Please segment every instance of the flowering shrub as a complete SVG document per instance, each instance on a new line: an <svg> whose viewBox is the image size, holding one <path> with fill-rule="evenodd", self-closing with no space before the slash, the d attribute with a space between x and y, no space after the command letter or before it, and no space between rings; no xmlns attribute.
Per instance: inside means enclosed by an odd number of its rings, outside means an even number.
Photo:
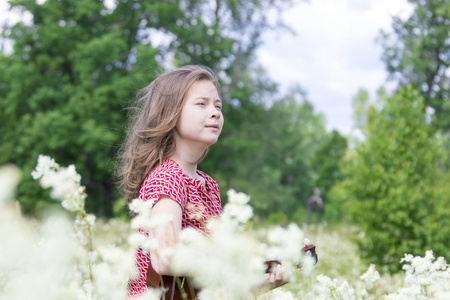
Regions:
<svg viewBox="0 0 450 300"><path fill-rule="evenodd" d="M0 181L2 185L0 189L0 237L2 241L0 245L0 299L126 299L126 283L133 270L133 252L130 248L123 250L113 245L94 245L91 234L95 224L95 216L86 213L84 206L86 195L80 184L81 177L75 172L75 166L61 167L51 158L40 155L36 169L32 173L33 178L39 179L43 188L52 188L51 197L61 201L63 207L74 215L72 221L62 214L51 216L41 222L22 217L20 211L11 199L15 186L18 182L18 169L12 166L2 167L0 173Z"/></svg>
<svg viewBox="0 0 450 300"><path fill-rule="evenodd" d="M167 249L166 254L172 256L172 267L174 271L189 274L202 289L198 296L200 300L211 299L306 299L378 299L384 297L388 299L450 299L450 268L442 257L434 258L432 251L427 251L423 257L406 254L402 260L404 273L380 276L374 265L370 265L366 272L354 278L347 273L347 279L336 269L321 270L325 274L317 274L322 260L326 266L328 260L338 261L344 254L327 258L327 247L318 247L320 257L318 269L312 266L312 260L300 254L304 233L297 225L292 224L285 228L276 226L256 230L247 222L253 217L248 195L231 190L227 192L229 204L225 205L223 217L208 224L213 234L207 237L194 230L183 230L175 249ZM106 222L98 221L84 210L85 193L74 167L60 167L52 158L40 156L32 176L40 181L43 187L52 189L51 196L60 201L63 207L74 216L71 222L67 216L59 215L50 216L42 221L31 220L23 217L12 199L14 188L20 177L18 169L11 166L4 166L0 170L0 299L125 299L127 279L134 276L134 246L139 245L150 251L159 245L146 235L135 233L138 227L149 231L167 224L170 218L149 219L151 204L136 199L129 204L130 209L138 214L129 225L113 220ZM265 259L282 259L284 275L290 279L289 284L263 294L258 290L263 279ZM344 247L347 242L334 234L320 232L319 236L326 239L329 245L338 244ZM162 291L150 289L141 299L159 299ZM109 232L114 232L113 236L99 243ZM191 260L193 252L200 260ZM296 269L299 262L303 270ZM358 256L353 252L348 255Z"/></svg>
<svg viewBox="0 0 450 300"><path fill-rule="evenodd" d="M397 292L390 294L385 298L390 299L409 299L413 298L418 299L450 299L450 269L443 257L435 258L432 251L426 251L425 256L423 257L406 254L400 261L404 263L402 268L406 271L404 282L404 286L399 288Z"/></svg>

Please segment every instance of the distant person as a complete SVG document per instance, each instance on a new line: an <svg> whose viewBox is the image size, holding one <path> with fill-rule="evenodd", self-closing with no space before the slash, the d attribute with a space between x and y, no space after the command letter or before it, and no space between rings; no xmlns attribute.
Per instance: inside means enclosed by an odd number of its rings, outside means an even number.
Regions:
<svg viewBox="0 0 450 300"><path fill-rule="evenodd" d="M307 212L304 223L307 224L309 221L311 214L313 210L317 210L323 207L323 201L321 197L321 193L319 188L315 187L314 188L314 194L308 199L306 204Z"/></svg>

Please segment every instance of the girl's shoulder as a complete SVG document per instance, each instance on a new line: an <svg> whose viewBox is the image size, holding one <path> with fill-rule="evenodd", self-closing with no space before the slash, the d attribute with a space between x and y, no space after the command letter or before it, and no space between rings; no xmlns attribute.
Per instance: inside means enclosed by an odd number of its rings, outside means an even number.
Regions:
<svg viewBox="0 0 450 300"><path fill-rule="evenodd" d="M169 159L167 159L157 166L150 172L149 177L157 176L163 174L170 174L182 176L184 173L182 169L180 168L178 164L173 161Z"/></svg>
<svg viewBox="0 0 450 300"><path fill-rule="evenodd" d="M144 181L142 186L146 186L150 185L155 182L166 181L170 182L173 184L184 184L185 179L185 175L181 168L174 162L171 160L167 159L153 169L148 175Z"/></svg>
<svg viewBox="0 0 450 300"><path fill-rule="evenodd" d="M165 160L151 171L142 184L140 190L139 199L152 200L155 204L161 195L166 195L178 202L183 208L186 202L186 179L184 173L177 164L170 160Z"/></svg>

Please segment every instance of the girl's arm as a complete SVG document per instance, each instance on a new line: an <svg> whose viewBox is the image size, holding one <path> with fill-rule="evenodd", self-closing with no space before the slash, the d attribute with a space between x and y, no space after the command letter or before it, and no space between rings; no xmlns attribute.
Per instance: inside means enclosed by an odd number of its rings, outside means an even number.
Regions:
<svg viewBox="0 0 450 300"><path fill-rule="evenodd" d="M172 221L163 227L158 227L150 232L150 237L155 239L158 243L158 248L151 252L151 263L154 270L161 275L172 275L170 268L170 256L164 256L164 253L159 251L168 248L173 248L176 244L178 235L181 230L182 212L181 206L178 203L167 196L162 195L157 203L153 207L150 214L150 218L157 216L169 215L172 216Z"/></svg>
<svg viewBox="0 0 450 300"><path fill-rule="evenodd" d="M150 218L157 216L169 215L172 216L172 221L168 224L160 228L156 228L150 232L150 236L158 242L158 248L151 252L151 263L154 270L160 275L174 275L170 269L170 256L165 256L161 250L167 248L173 248L176 244L178 235L181 230L182 212L181 206L178 203L167 196L161 196L159 200L152 209L150 214ZM281 265L278 265L276 269L273 273L271 272L265 274L265 283L260 287L264 290L269 290L285 284L288 282L282 277L282 270Z"/></svg>

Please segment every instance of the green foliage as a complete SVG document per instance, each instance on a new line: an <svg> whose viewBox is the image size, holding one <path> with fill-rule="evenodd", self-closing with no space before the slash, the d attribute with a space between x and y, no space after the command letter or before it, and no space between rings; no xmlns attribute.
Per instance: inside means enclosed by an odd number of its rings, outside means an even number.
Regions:
<svg viewBox="0 0 450 300"><path fill-rule="evenodd" d="M280 181L286 191L291 193L291 197L287 199L272 199L273 210L277 207L284 207L284 213L291 215L297 206L303 206L311 194L314 186L313 177L314 168L311 164L315 151L322 141L327 135L324 122L321 114L313 113L313 107L307 99L304 91L297 87L292 89L284 98L274 104L269 110L270 116L266 117L265 127L263 131L261 151L266 157L266 166L280 173Z"/></svg>
<svg viewBox="0 0 450 300"><path fill-rule="evenodd" d="M448 74L450 64L448 36L450 29L450 2L439 0L408 0L415 7L412 15L406 21L394 16L392 25L394 33L389 34L382 32L381 39L384 50L383 58L392 77L402 85L410 84L418 90L425 101L425 105L433 108L435 112L433 126L437 129L450 130L450 113L449 86L450 80Z"/></svg>
<svg viewBox="0 0 450 300"><path fill-rule="evenodd" d="M232 188L246 192L252 196L255 211L265 219L271 212L296 219L310 195L318 177L327 187L335 178L322 173L331 169L337 156L322 158L330 162L320 172L310 165L316 150L328 136L321 116L316 114L300 88L294 88L287 96L277 99L277 85L270 80L254 60L254 53L260 43L261 32L275 28L285 28L281 20L267 17L271 10L281 11L293 3L289 0L215 1L213 6L204 1L120 1L107 8L101 0L48 0L41 4L24 0L10 1L12 7L20 7L34 16L31 23L19 23L3 29L1 36L14 42L13 53L0 55L0 112L2 136L0 136L0 164L11 162L20 166L27 175L34 167L38 154L50 155L63 164L75 163L89 194L86 204L88 210L102 216L123 215L124 203L114 188L114 159L116 151L123 140L127 111L133 100L134 93L166 69L190 63L205 64L218 73L221 80L221 96L224 101L225 126L219 143L213 147L200 168L218 180L222 191ZM24 176L18 197L27 212L38 212L49 206L48 197L29 176Z"/></svg>
<svg viewBox="0 0 450 300"><path fill-rule="evenodd" d="M286 225L288 220L287 216L282 212L280 211L276 211L269 214L267 220L267 224L272 225Z"/></svg>
<svg viewBox="0 0 450 300"><path fill-rule="evenodd" d="M337 130L333 130L330 135L325 138L316 150L311 164L314 172L316 175L315 186L319 188L321 192L321 196L324 201L324 206L328 206L328 194L335 183L343 179L341 171L339 167L339 163L343 158L348 146L347 143L347 139L341 135Z"/></svg>
<svg viewBox="0 0 450 300"><path fill-rule="evenodd" d="M354 111L353 118L355 122L357 127L361 127L364 125L365 121L365 115L367 108L369 104L369 96L367 90L361 89L360 88L356 95L353 99L353 107Z"/></svg>
<svg viewBox="0 0 450 300"><path fill-rule="evenodd" d="M449 255L450 233L448 226L448 195L443 190L444 175L437 167L440 154L437 144L431 132L431 126L427 124L423 101L412 87L403 87L391 97L383 99L383 107L380 112L372 106L368 109L364 128L365 140L356 146L346 158L342 169L347 178L333 191L341 203L345 201L341 198L346 197L348 212L351 220L366 234L359 244L362 255L379 264L387 264L393 262L405 252L417 254L433 248L440 255Z"/></svg>
<svg viewBox="0 0 450 300"><path fill-rule="evenodd" d="M301 224L304 214L300 217L298 211L302 211L306 200L311 196L314 185L314 176L315 168L310 165L317 149L329 135L326 131L322 116L314 112L311 104L306 100L305 93L301 88L297 87L292 88L287 95L276 101L267 109L257 99L252 99L256 94L262 96L274 95L277 87L261 83L270 81L263 78L244 74L241 78L241 83L228 95L233 98L224 105L225 125L220 142L213 147L201 167L218 180L222 191L232 188L246 193L251 196L251 204L259 218L266 219L272 214L271 220L291 219Z"/></svg>
<svg viewBox="0 0 450 300"><path fill-rule="evenodd" d="M345 186L345 183L337 181L332 187L329 191L327 195L327 202L324 208L324 212L325 220L332 223L346 223L350 220L347 213L348 211L348 206L349 204L347 200L349 199L348 192ZM346 161L345 156L340 165L345 164Z"/></svg>
<svg viewBox="0 0 450 300"><path fill-rule="evenodd" d="M136 39L137 24L120 27L130 15L119 11L124 4L119 4L116 14L107 14L104 5L97 1L54 1L50 0L39 6L33 1L11 1L12 6L22 6L34 16L31 24L18 23L4 31L4 37L14 40L14 52L0 58L3 71L0 76L0 96L2 100L0 106L2 123L1 150L0 163L12 162L22 167L27 175L34 167L37 156L41 153L52 155L63 163L76 163L77 170L84 175L84 183L93 198L101 198L105 203L88 200L88 208L108 217L112 215L113 184L112 177L114 147L119 144L122 138L120 131L125 119L124 105L132 96L132 91L138 89L141 83L149 80L149 76L141 76L158 67L155 57L158 51L148 47L138 47ZM30 176L25 176L19 190L19 197L26 210L35 209L36 195L41 194L38 184L30 184Z"/></svg>
<svg viewBox="0 0 450 300"><path fill-rule="evenodd" d="M219 146L210 166L225 169L219 176L229 179L236 173L236 158L221 160L237 147L244 152L254 148L255 143L246 144L242 134L232 137L235 132L257 128L264 110L264 102L277 87L272 83L267 82L258 68L253 68L252 60L262 32L275 26L266 17L270 10L286 7L292 1L215 1L216 8L204 1L144 1L130 0L118 1L107 8L102 0L48 0L41 4L28 0L11 0L10 5L32 15L32 21L3 26L1 39L13 42L13 52L8 54L0 53L0 131L0 164L15 163L23 169L24 174L29 174L34 167L38 154L50 155L63 164L75 163L89 194L87 209L108 217L113 215L113 201L120 198L114 188L114 158L116 150L123 140L127 112L125 108L131 105L135 92L166 69L189 63L204 64L216 71L223 81L224 112L230 120L224 132L224 146ZM29 176L25 176L19 188L19 198L26 211L35 212L47 202L47 197Z"/></svg>
<svg viewBox="0 0 450 300"><path fill-rule="evenodd" d="M251 195L257 202L252 202L256 212L267 216L275 211L279 211L291 218L296 208L304 206L311 193L314 186L313 177L313 168L311 168L311 161L318 146L327 135L321 114L314 113L312 105L305 98L305 93L297 87L291 90L288 95L277 101L267 110L262 111L262 120L255 129L255 124L249 124L249 129L241 132L247 136L240 136L241 142L251 146L251 151L242 154L236 162L237 166L237 172L231 187L241 190Z"/></svg>

